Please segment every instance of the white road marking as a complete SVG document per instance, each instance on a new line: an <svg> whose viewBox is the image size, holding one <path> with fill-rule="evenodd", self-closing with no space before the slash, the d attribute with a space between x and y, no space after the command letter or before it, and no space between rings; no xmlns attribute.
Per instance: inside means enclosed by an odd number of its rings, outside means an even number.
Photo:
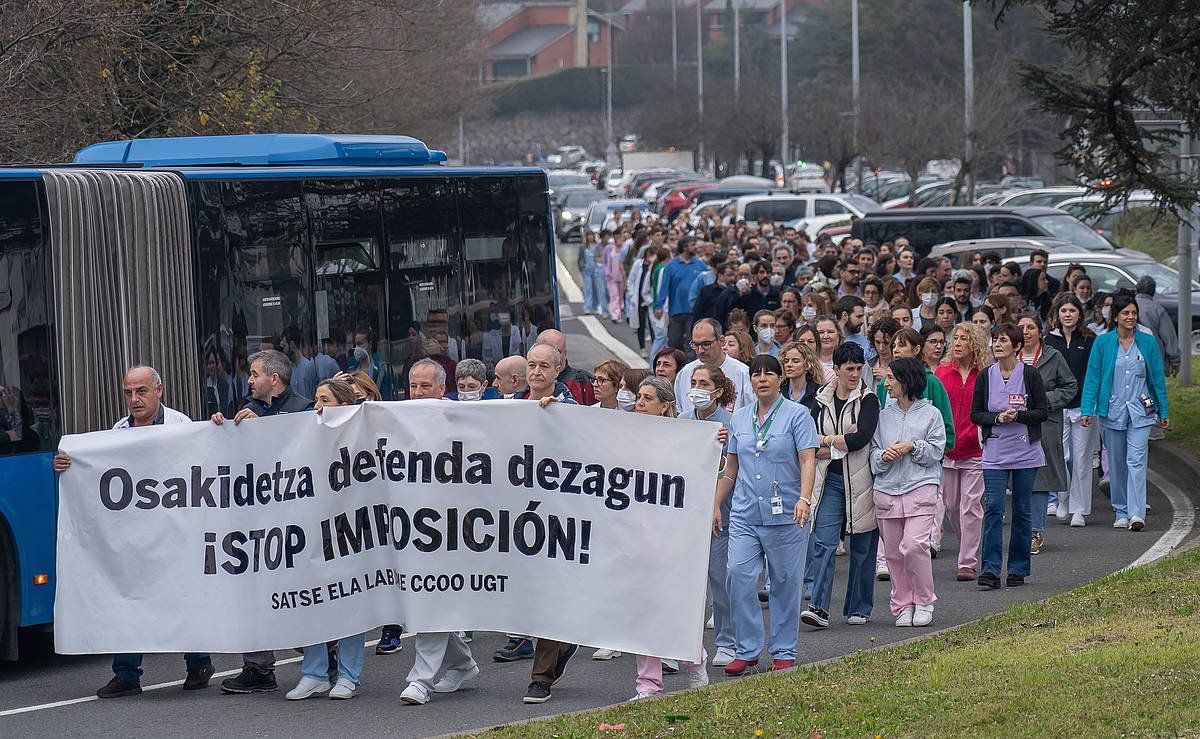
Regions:
<svg viewBox="0 0 1200 739"><path fill-rule="evenodd" d="M600 320L593 316L584 314L575 316L593 338L614 354L619 359L632 368L649 368L647 360L611 335ZM581 290L559 256L556 253L556 268L559 286L569 303L582 303L583 298ZM567 306L560 306L560 314L565 317L573 315L573 311Z"/></svg>
<svg viewBox="0 0 1200 739"><path fill-rule="evenodd" d="M90 696L22 707L0 711L0 718L15 715L85 703L100 700L97 695ZM142 687L144 692L180 686L184 683L182 679ZM212 679L223 678L239 674L243 670L240 668L214 673ZM302 661L302 655L277 661L276 666L291 664ZM379 639L366 642L365 647L372 647L378 644ZM406 639L416 635L415 634L403 634L401 638Z"/></svg>
<svg viewBox="0 0 1200 739"><path fill-rule="evenodd" d="M1154 471L1147 469L1147 479L1166 496L1173 509L1172 521L1169 528L1149 550L1124 569L1126 569L1153 562L1170 554L1189 534L1195 522L1195 512L1189 499L1179 488Z"/></svg>

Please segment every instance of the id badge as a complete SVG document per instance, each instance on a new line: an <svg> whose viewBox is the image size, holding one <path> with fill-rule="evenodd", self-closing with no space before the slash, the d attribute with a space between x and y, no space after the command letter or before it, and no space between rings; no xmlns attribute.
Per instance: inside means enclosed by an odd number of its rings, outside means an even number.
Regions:
<svg viewBox="0 0 1200 739"><path fill-rule="evenodd" d="M1008 397L1009 406L1013 409L1024 410L1026 407L1026 396L1021 393L1010 393Z"/></svg>
<svg viewBox="0 0 1200 739"><path fill-rule="evenodd" d="M770 499L771 507L771 511L773 515L781 515L784 513L783 500L780 494L776 494Z"/></svg>

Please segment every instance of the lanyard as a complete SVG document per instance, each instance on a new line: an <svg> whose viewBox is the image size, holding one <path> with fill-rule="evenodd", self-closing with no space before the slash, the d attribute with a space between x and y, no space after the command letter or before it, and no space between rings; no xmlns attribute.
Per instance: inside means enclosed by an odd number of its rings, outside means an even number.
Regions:
<svg viewBox="0 0 1200 739"><path fill-rule="evenodd" d="M752 418L752 427L757 440L756 446L760 451L766 447L766 441L767 435L773 423L774 418L783 403L784 399L782 395L776 402L766 417L763 425L760 430L757 419L757 413Z"/></svg>

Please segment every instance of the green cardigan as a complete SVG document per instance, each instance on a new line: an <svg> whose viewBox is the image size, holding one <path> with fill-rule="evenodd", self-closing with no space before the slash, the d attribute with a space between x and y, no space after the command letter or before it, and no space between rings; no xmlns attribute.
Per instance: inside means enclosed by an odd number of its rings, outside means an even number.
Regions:
<svg viewBox="0 0 1200 739"><path fill-rule="evenodd" d="M948 395L939 379L926 367L926 387L922 397L929 400L939 411L943 419L946 431L946 449L953 449L955 441L955 434L952 413ZM888 394L884 380L880 380L877 386L876 395L880 400L882 408L892 401Z"/></svg>

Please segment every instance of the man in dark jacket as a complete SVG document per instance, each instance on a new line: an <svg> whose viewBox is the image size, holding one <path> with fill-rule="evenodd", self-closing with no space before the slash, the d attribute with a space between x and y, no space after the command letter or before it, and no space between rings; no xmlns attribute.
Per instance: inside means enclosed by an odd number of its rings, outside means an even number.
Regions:
<svg viewBox="0 0 1200 739"><path fill-rule="evenodd" d="M746 293L741 293L736 286L731 289L736 296L733 300L732 307L741 308L746 311L748 316L753 316L761 310L775 311L781 307L781 296L780 291L770 285L771 267L767 261L760 261L753 268L754 283Z"/></svg>
<svg viewBox="0 0 1200 739"><path fill-rule="evenodd" d="M254 352L248 359L249 368L248 387L251 398L243 409L238 411L232 420L236 426L247 419L313 410L313 401L295 393L290 386L293 364L285 354L276 350ZM266 650L243 654L244 665L241 674L223 681L221 688L224 693L248 693L274 691L278 688L274 672L275 658L273 651ZM218 411L210 419L219 426L227 419Z"/></svg>
<svg viewBox="0 0 1200 739"><path fill-rule="evenodd" d="M562 368L556 380L566 385L575 401L581 405L590 406L596 403L592 373L570 366L567 357L566 339L564 334L556 329L548 329L540 332L537 338L536 344L549 344L557 350L562 358Z"/></svg>
<svg viewBox="0 0 1200 739"><path fill-rule="evenodd" d="M719 268L716 281L701 288L693 308L693 317L696 322L705 317L717 320L723 327L737 293L729 291L736 281L736 265L727 261Z"/></svg>

